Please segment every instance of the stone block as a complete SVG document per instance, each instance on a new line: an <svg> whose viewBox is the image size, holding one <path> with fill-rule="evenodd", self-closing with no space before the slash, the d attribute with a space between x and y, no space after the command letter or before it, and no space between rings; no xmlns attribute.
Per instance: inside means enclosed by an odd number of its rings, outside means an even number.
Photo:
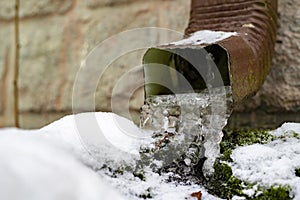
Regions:
<svg viewBox="0 0 300 200"><path fill-rule="evenodd" d="M74 4L74 0L37 0L39 1L33 0L28 0L24 1L20 1L20 18L37 17L54 14L63 14L70 10L71 9L73 4ZM14 19L15 7L15 1L2 1L4 0L0 1L0 20L12 20Z"/></svg>

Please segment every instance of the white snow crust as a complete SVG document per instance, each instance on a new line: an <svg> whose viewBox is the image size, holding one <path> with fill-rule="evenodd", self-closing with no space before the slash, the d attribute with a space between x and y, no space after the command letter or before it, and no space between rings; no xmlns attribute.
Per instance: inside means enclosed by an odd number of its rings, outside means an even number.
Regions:
<svg viewBox="0 0 300 200"><path fill-rule="evenodd" d="M272 186L286 186L290 187L292 192L291 195L296 199L300 199L300 177L296 176L295 170L300 167L300 123L285 123L279 128L270 132L274 136L283 138L281 139L277 139L267 144L255 144L236 148L231 155L234 162L230 164L232 168L234 176L248 182L257 185L264 186L268 188ZM252 191L247 191L251 194L255 193Z"/></svg>
<svg viewBox="0 0 300 200"><path fill-rule="evenodd" d="M194 45L211 44L224 40L232 36L236 36L238 34L235 32L228 32L218 31L204 30L200 30L202 31L198 31L190 35L190 37L186 38L176 42L170 43L173 45Z"/></svg>
<svg viewBox="0 0 300 200"><path fill-rule="evenodd" d="M107 170L101 170L102 164L107 164L112 168L120 166L121 164L134 165L134 160L139 158L138 152L140 145L149 142L149 136L141 140L128 135L128 133L137 134L149 134L140 130L131 121L111 113L85 113L81 114L67 116L49 125L37 130L23 130L11 128L0 129L0 199L19 200L100 200L112 199L116 200L123 199L140 199L138 195L143 194L149 187L154 200L167 199L196 199L191 197L191 193L201 191L203 194L203 200L208 200L219 199L208 194L202 186L192 184L188 186L166 181L166 176L160 176L149 169L145 174L145 180L143 181L136 177L130 172L125 171L123 175L114 176L110 176ZM76 120L88 120L95 117L103 134L107 140L100 146L89 146L89 141L82 140L82 133L78 129ZM86 131L92 131L88 125L87 123ZM118 145L120 149L116 148Z"/></svg>
<svg viewBox="0 0 300 200"><path fill-rule="evenodd" d="M19 200L74 200L139 199L139 196L150 192L153 200L175 199L196 199L190 195L195 192L201 191L203 195L202 200L213 200L217 198L209 194L202 186L191 183L187 185L167 181L169 173L160 176L148 169L144 172L145 180L141 180L130 172L125 170L123 174L113 176L109 170L100 168L104 164L108 164L112 168L116 168L122 164L135 165L135 160L139 158L138 151L140 146L150 141L148 136L141 140L134 137L128 133L141 134L151 134L140 130L130 121L111 113L83 113L83 114L67 116L43 128L36 130L23 130L12 128L0 129L0 199ZM249 196L254 195L258 185L267 187L276 186L290 186L294 199L300 199L300 177L295 176L295 169L300 167L300 141L298 134L300 135L300 124L294 123L285 123L279 128L269 133L281 138L264 145L258 144L235 148L231 156L234 162L230 163L235 177L256 185L251 189L244 190ZM89 147L89 142L82 140L82 133L78 129L75 118L82 120L90 119L91 116L95 118L106 139L102 146L96 146ZM93 131L87 126L86 131ZM242 199L240 196L233 199Z"/></svg>

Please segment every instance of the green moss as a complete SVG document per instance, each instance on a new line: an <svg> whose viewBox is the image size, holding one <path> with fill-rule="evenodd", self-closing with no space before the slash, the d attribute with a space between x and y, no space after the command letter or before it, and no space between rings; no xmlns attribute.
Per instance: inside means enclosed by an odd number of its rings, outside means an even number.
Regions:
<svg viewBox="0 0 300 200"><path fill-rule="evenodd" d="M228 165L223 161L232 162L230 156L233 150L238 146L250 145L256 143L261 143L263 144L274 139L274 136L270 135L267 131L263 130L249 131L251 130L233 130L235 131L226 132L221 143L221 150L222 156L218 159L216 161L214 165L215 173L209 179L206 184L208 189L210 193L218 196L225 199L231 199L234 195L248 197L243 194L242 190L246 188L250 188L253 186L245 183L232 175L232 171L229 165Z"/></svg>
<svg viewBox="0 0 300 200"><path fill-rule="evenodd" d="M137 172L133 172L133 174L134 176L139 178L140 180L145 181L146 179L146 178L143 171L135 171Z"/></svg>
<svg viewBox="0 0 300 200"><path fill-rule="evenodd" d="M243 193L243 190L253 188L254 184L246 183L232 175L232 170L229 165L223 162L218 158L214 165L215 172L214 173L205 184L206 188L208 189L209 193L217 196L224 199L232 199L234 195L246 198L244 199L265 200L275 200L279 199L282 200L286 200L293 199L289 196L290 188L282 186L267 188L259 187L252 198Z"/></svg>
<svg viewBox="0 0 300 200"><path fill-rule="evenodd" d="M249 145L257 143L261 144L265 144L275 139L275 136L272 135L267 132L267 130L250 130L244 129L242 130L237 130L229 131L225 132L223 139L220 145L221 147L221 152L223 155L222 160L231 161L230 156L231 152L238 146L242 146Z"/></svg>
<svg viewBox="0 0 300 200"><path fill-rule="evenodd" d="M231 168L226 164L221 162L218 158L214 165L215 173L209 179L206 184L209 192L212 194L216 195L219 197L226 199L231 199L233 196L238 195L240 196L244 194L242 192L243 188L242 185L242 181L233 176Z"/></svg>
<svg viewBox="0 0 300 200"><path fill-rule="evenodd" d="M214 175L214 178L218 180L221 180L225 182L229 180L232 175L232 171L230 167L230 166L226 165L228 164L222 163L215 163L214 168L216 172Z"/></svg>
<svg viewBox="0 0 300 200"><path fill-rule="evenodd" d="M222 151L221 149L222 154L223 154L221 158L223 161L232 161L232 160L230 156L232 154L232 150L231 149L227 149Z"/></svg>
<svg viewBox="0 0 300 200"><path fill-rule="evenodd" d="M231 149L232 149L236 148L233 146L239 146L250 145L256 143L264 144L269 142L275 139L275 136L272 135L268 133L268 130L258 130L260 129L254 130L243 129L239 130L228 131L224 134L223 141L224 142L231 143Z"/></svg>
<svg viewBox="0 0 300 200"><path fill-rule="evenodd" d="M259 200L279 200L277 199L284 200L288 200L292 199L289 195L290 188L281 186L277 187L272 187L269 189L265 189L262 194L261 194L254 198L252 199Z"/></svg>
<svg viewBox="0 0 300 200"><path fill-rule="evenodd" d="M299 134L295 132L293 132L293 137L299 139L300 139Z"/></svg>
<svg viewBox="0 0 300 200"><path fill-rule="evenodd" d="M298 133L293 131L286 131L288 132L284 132L284 134L278 137L279 139L286 140L288 138L293 138L300 139L300 137Z"/></svg>
<svg viewBox="0 0 300 200"><path fill-rule="evenodd" d="M232 199L233 196L237 196L244 197L247 199L255 199L270 200L281 199L283 200L292 198L289 195L290 189L282 186L276 187L267 188L259 187L255 193L254 197L250 197L243 193L243 190L253 188L254 184L247 183L237 178L232 175L232 170L226 162L232 162L230 156L232 152L236 147L241 146L249 145L257 143L261 144L265 144L276 139L276 137L270 134L265 130L242 130L235 130L225 133L223 139L221 143L221 150L222 156L215 161L214 167L215 171L214 173L205 184L207 188L210 193L224 199ZM300 168L294 172L300 176Z"/></svg>
<svg viewBox="0 0 300 200"><path fill-rule="evenodd" d="M210 194L217 196L224 199L231 199L235 196L245 197L245 199L266 200L276 200L274 199L287 200L292 198L289 196L290 188L282 186L268 188L260 186L254 187L255 183L248 183L241 180L234 176L233 177L232 168L227 164L233 161L230 157L233 150L239 146L243 146L250 145L257 143L261 144L265 144L274 140L277 139L281 140L288 139L288 137L299 137L299 134L295 133L291 133L278 137L276 137L270 134L265 130L235 130L226 132L221 143L221 157L216 160L214 167L215 172L209 177L204 177L202 171L196 169L202 169L203 162L195 168L194 174L184 174L188 176L181 180L189 180L189 176L191 176L193 180L196 175L199 182L207 189ZM140 178L141 180L145 180L142 166L141 168L134 173L135 176ZM253 196L251 197L243 193L243 191L248 189L252 189L256 188ZM141 198L152 198L150 190L138 196ZM295 170L295 174L300 177L300 168ZM175 165L176 167L181 168L180 165Z"/></svg>

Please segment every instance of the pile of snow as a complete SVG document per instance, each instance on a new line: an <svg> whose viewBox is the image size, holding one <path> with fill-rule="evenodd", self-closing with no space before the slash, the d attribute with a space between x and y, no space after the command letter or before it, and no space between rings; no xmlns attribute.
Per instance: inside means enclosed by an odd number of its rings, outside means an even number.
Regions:
<svg viewBox="0 0 300 200"><path fill-rule="evenodd" d="M206 30L202 30L194 33L189 37L185 39L176 42L170 43L173 45L194 45L211 44L224 40L232 36L236 36L238 34L235 32L230 32L216 31Z"/></svg>
<svg viewBox="0 0 300 200"><path fill-rule="evenodd" d="M115 165L115 169L120 164L124 164L131 165L135 164L135 160L139 159L139 152L140 146L152 142L151 137L152 132L139 129L134 123L124 118L112 113L106 113L102 112L96 113L89 112L91 113L85 113L67 116L39 130L41 132L50 140L55 140L56 143L62 143L64 147L70 150L83 162L88 165L95 167L100 167L105 164ZM145 138L137 137L144 134Z"/></svg>
<svg viewBox="0 0 300 200"><path fill-rule="evenodd" d="M149 188L154 199L196 199L191 197L191 193L201 191L203 194L203 200L217 199L206 192L201 186L192 184L189 186L178 185L177 183L167 182L165 177L152 172L149 170L145 172L145 182L134 176L130 172L126 172L122 175L114 176L110 176L105 169L100 169L105 164L109 164L112 168L120 166L123 164L130 165L135 165L135 160L139 158L138 151L140 146L150 141L148 136L143 139L132 136L147 134L139 129L130 121L111 113L82 113L84 114L73 115L65 117L41 129L28 131L15 129L0 129L0 199L19 200L51 200L97 200L112 199L116 200L121 199L140 199L136 196L141 194ZM91 128L96 124L89 123L94 119L98 124L98 129ZM103 134L97 135L97 130ZM84 122L83 127L78 124Z"/></svg>
<svg viewBox="0 0 300 200"><path fill-rule="evenodd" d="M37 131L24 131L13 129L7 129L0 132L0 199L7 200L80 200L119 199L123 199L115 190L108 186L106 182L98 178L96 173L77 160L74 155L62 148L56 143L51 142Z"/></svg>
<svg viewBox="0 0 300 200"><path fill-rule="evenodd" d="M300 199L300 177L297 177L295 173L295 169L300 168L300 138L296 136L300 133L300 124L294 123L285 123L281 127L274 131L270 132L273 135L277 137L283 137L264 145L260 144L255 144L238 148L234 150L231 156L233 160L231 164L233 175L247 182L258 185L267 187L276 186L290 186L293 198L296 199ZM253 191L246 191L250 194L254 194L255 187Z"/></svg>

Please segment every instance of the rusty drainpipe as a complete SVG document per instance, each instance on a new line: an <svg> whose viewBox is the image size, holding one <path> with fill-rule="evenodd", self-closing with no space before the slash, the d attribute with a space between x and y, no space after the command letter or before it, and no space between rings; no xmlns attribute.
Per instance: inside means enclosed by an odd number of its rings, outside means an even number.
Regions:
<svg viewBox="0 0 300 200"><path fill-rule="evenodd" d="M210 44L192 44L176 43L148 49L144 56L143 61L144 64L153 63L157 63L171 66L173 54L181 51L180 54L197 55L197 50L203 48L214 56L216 65L219 70L225 85L231 85L232 89L234 103L238 103L246 98L255 94L263 83L269 71L276 37L277 25L277 0L192 0L190 18L188 26L185 31L186 38L193 36L193 34L201 30L220 31L227 33L236 33L224 39L222 39ZM145 84L145 96L165 94L169 92L166 88L157 85L149 84L152 80L153 76L157 75L145 66L144 68ZM201 80L196 87L192 86L197 89L203 89ZM200 50L197 57L198 62L202 62Z"/></svg>

